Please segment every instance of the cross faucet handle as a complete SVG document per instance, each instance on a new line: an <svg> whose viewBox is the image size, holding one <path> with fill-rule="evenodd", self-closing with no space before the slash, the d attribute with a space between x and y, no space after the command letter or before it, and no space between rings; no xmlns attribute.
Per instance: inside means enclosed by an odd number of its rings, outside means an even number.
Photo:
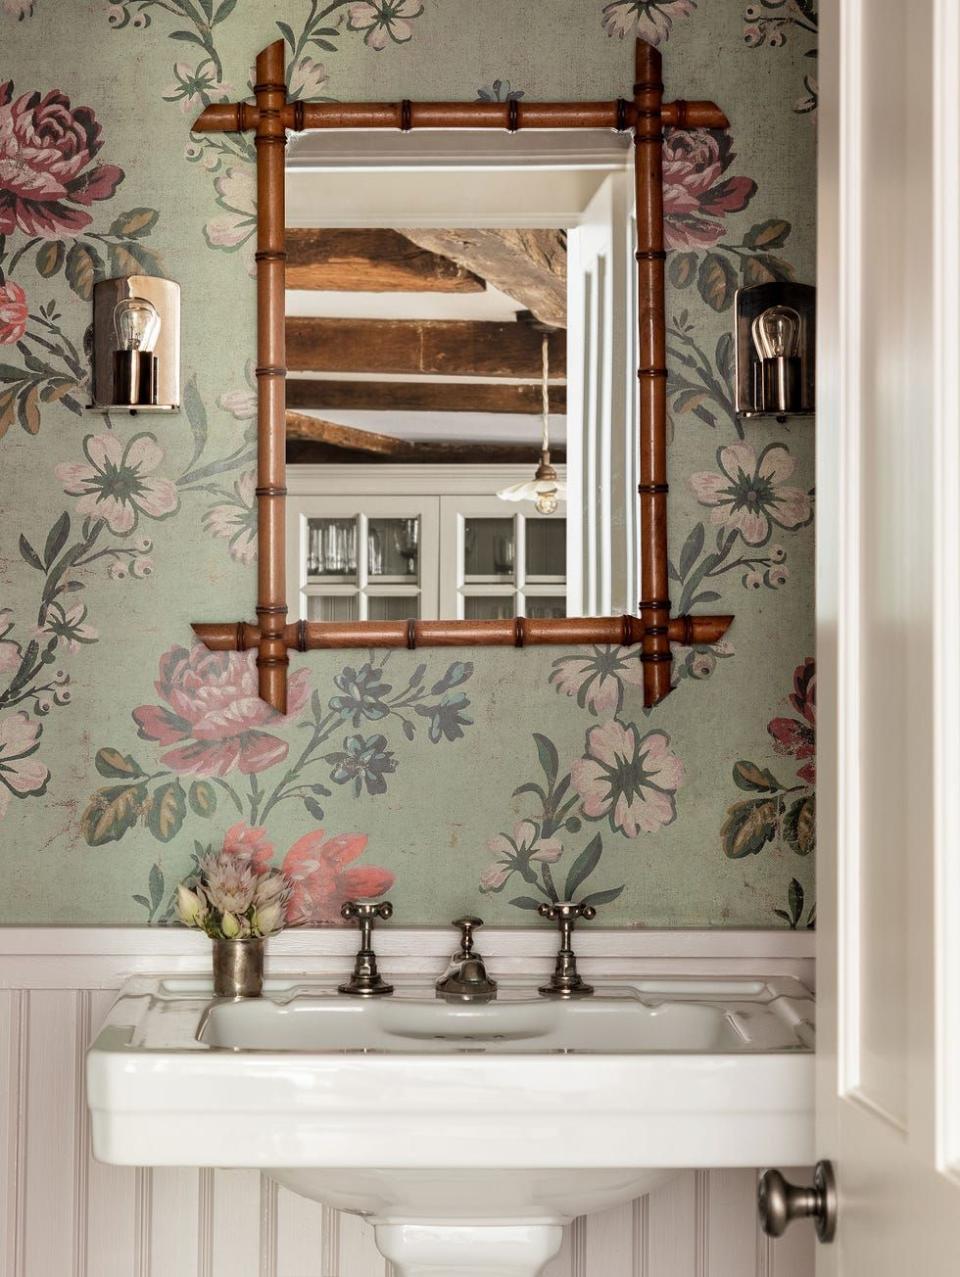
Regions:
<svg viewBox="0 0 960 1277"><path fill-rule="evenodd" d="M376 957L372 947L372 936L375 919L388 920L393 914L393 906L389 901L354 900L345 902L341 908L341 915L346 921L357 920L360 928L360 947L356 957L353 972L349 981L339 986L339 992L350 995L367 997L393 993L393 986L384 981L378 971Z"/></svg>
<svg viewBox="0 0 960 1277"><path fill-rule="evenodd" d="M589 904L565 901L551 904L544 903L539 906L538 913L543 917L552 921L569 922L571 927L576 920L581 917L588 921L593 919L596 915L596 908Z"/></svg>
<svg viewBox="0 0 960 1277"><path fill-rule="evenodd" d="M542 996L566 998L588 996L594 992L593 987L585 983L577 971L576 958L572 946L572 936L575 923L580 917L591 921L596 915L596 908L590 904L568 901L553 902L539 905L538 913L547 920L559 922L560 945L554 970L549 983L538 990Z"/></svg>

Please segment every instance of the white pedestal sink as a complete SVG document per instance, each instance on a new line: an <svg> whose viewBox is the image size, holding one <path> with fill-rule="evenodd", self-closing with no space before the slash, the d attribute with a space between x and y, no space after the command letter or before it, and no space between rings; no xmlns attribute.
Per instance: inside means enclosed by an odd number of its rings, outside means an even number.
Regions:
<svg viewBox="0 0 960 1277"><path fill-rule="evenodd" d="M261 1000L215 1002L203 981L139 979L126 986L88 1055L88 1090L95 1155L103 1161L126 1164L260 1167L293 1191L369 1218L380 1249L404 1277L457 1273L462 1277L533 1277L560 1246L562 1225L573 1217L640 1196L678 1168L802 1164L813 1160L813 1002L797 980L657 979L598 989L595 997L565 1002L542 999L530 987L503 981L497 1002L470 1006L437 1001L430 987L398 984L394 997L365 1000L344 997L321 985L270 981Z"/></svg>

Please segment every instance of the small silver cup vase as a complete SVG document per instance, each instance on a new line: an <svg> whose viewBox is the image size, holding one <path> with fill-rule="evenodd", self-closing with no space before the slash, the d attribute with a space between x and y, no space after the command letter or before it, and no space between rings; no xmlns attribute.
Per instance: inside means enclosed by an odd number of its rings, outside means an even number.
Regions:
<svg viewBox="0 0 960 1277"><path fill-rule="evenodd" d="M214 991L216 996L233 998L256 997L262 994L265 940L262 936L238 939L213 939L213 969Z"/></svg>

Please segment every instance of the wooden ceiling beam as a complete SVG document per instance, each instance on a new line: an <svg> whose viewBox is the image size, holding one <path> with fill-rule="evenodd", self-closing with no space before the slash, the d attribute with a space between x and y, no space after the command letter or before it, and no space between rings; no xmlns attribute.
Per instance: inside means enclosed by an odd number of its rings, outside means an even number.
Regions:
<svg viewBox="0 0 960 1277"><path fill-rule="evenodd" d="M286 289L362 292L385 292L476 293L485 291L485 281L465 267L414 243L408 237L390 229L291 229L286 230Z"/></svg>
<svg viewBox="0 0 960 1277"><path fill-rule="evenodd" d="M565 231L552 229L429 229L404 229L403 235L422 248L457 263L460 267L473 272L518 302L544 323L556 327L567 327L567 248Z"/></svg>
<svg viewBox="0 0 960 1277"><path fill-rule="evenodd" d="M398 374L435 374L535 379L541 375L541 334L529 324L462 321L381 320L329 318L288 318L286 324L287 368L296 371ZM553 376L566 376L566 336L564 330L550 334L550 366Z"/></svg>
<svg viewBox="0 0 960 1277"><path fill-rule="evenodd" d="M380 380L344 380L293 378L286 382L287 405L293 409L311 409L324 412L342 410L493 413L500 414L539 414L541 407L541 390L539 384L441 382L395 382ZM566 386L553 384L549 388L551 413L566 412Z"/></svg>
<svg viewBox="0 0 960 1277"><path fill-rule="evenodd" d="M363 430L289 410L286 414L286 444L287 460L301 464L313 461L338 461L428 463L470 462L491 464L536 462L538 445L534 442L516 443L491 443L464 441L403 440L394 436ZM565 449L552 451L554 461L561 462L565 459Z"/></svg>

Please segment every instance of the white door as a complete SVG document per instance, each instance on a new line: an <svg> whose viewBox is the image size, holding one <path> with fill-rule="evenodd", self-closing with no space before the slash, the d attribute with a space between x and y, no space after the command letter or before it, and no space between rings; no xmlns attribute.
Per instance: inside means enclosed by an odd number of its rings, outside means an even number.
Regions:
<svg viewBox="0 0 960 1277"><path fill-rule="evenodd" d="M818 659L819 663L818 848L818 1154L834 1163L840 1195L835 1244L817 1247L817 1277L955 1277L960 1270L960 539L958 256L958 155L960 6L952 0L833 0L821 6L818 420Z"/></svg>
<svg viewBox="0 0 960 1277"><path fill-rule="evenodd" d="M585 208L580 225L568 232L567 426L568 518L570 543L581 550L569 567L568 596L571 615L606 615L637 610L637 408L634 240L632 217L632 171L609 176Z"/></svg>

